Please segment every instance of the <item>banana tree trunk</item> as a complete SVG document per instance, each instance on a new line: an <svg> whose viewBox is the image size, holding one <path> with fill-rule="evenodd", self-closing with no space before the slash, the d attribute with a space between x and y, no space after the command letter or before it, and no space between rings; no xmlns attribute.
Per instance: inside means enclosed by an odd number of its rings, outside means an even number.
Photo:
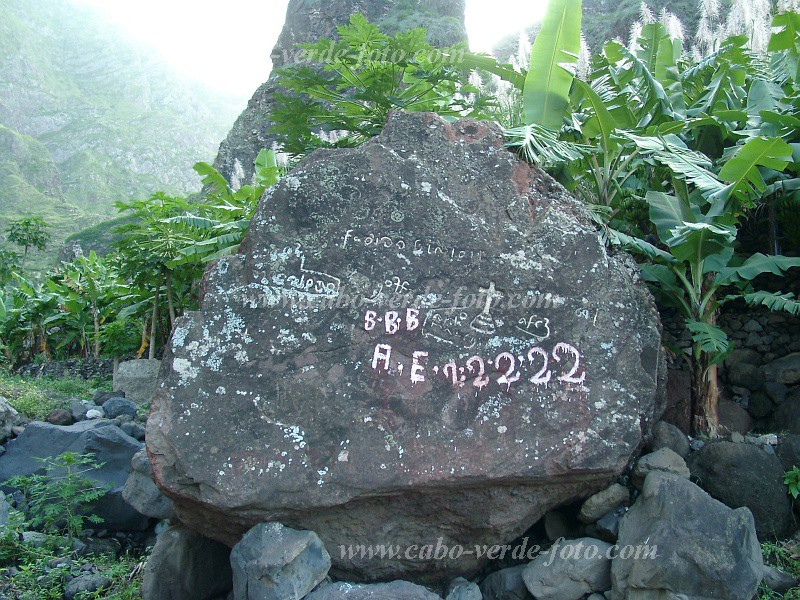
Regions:
<svg viewBox="0 0 800 600"><path fill-rule="evenodd" d="M100 354L100 329L98 309L96 305L92 305L92 310L94 330L94 357L95 359L99 358Z"/></svg>
<svg viewBox="0 0 800 600"><path fill-rule="evenodd" d="M161 283L161 274L159 273L155 290L153 305L153 309L151 327L151 332L149 352L149 359L153 360L155 358L156 342L158 332L159 310L160 293Z"/></svg>
<svg viewBox="0 0 800 600"><path fill-rule="evenodd" d="M694 435L703 435L713 438L719 436L719 424L718 411L719 395L717 365L712 363L712 356L707 352L702 351L698 343L693 343L692 402L692 426ZM710 325L716 325L716 312L712 312L706 319Z"/></svg>

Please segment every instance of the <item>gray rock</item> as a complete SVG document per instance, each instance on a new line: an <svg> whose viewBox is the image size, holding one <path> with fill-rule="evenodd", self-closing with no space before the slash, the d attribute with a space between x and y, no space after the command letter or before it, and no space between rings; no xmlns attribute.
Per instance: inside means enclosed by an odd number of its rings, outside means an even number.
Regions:
<svg viewBox="0 0 800 600"><path fill-rule="evenodd" d="M38 548L48 544L51 540L51 536L40 532L30 531L25 531L21 533L22 543Z"/></svg>
<svg viewBox="0 0 800 600"><path fill-rule="evenodd" d="M749 432L752 428L752 419L745 409L737 403L729 400L720 400L718 406L719 428L721 434L737 432L743 435Z"/></svg>
<svg viewBox="0 0 800 600"><path fill-rule="evenodd" d="M225 594L232 589L232 574L230 562L230 551L226 546L203 537L199 534L183 527L174 527L160 535L144 568L142 590L144 600L208 600Z"/></svg>
<svg viewBox="0 0 800 600"><path fill-rule="evenodd" d="M763 367L765 376L767 381L781 383L790 386L800 383L800 352L796 352L770 362Z"/></svg>
<svg viewBox="0 0 800 600"><path fill-rule="evenodd" d="M628 502L630 497L630 492L626 486L615 483L606 489L592 496L585 501L581 507L578 517L583 523L591 523L595 522L609 512Z"/></svg>
<svg viewBox="0 0 800 600"><path fill-rule="evenodd" d="M747 507L752 511L759 539L765 540L786 537L795 530L792 515L792 504L783 483L784 471L779 459L764 452L760 447L749 444L737 444L729 442L709 443L691 459L690 466L692 475L701 487L715 498L732 508Z"/></svg>
<svg viewBox="0 0 800 600"><path fill-rule="evenodd" d="M234 595L239 600L282 600L288 598L304 598L326 577L331 565L331 559L322 542L314 532L300 531L285 527L279 523L261 523L248 531L232 550L230 559L233 572Z"/></svg>
<svg viewBox="0 0 800 600"><path fill-rule="evenodd" d="M606 600L606 596L602 594L596 593L589 595L587 599L588 600Z"/></svg>
<svg viewBox="0 0 800 600"><path fill-rule="evenodd" d="M637 462L632 473L632 481L637 488L641 489L645 479L650 472L657 471L669 473L688 479L690 476L690 471L683 458L670 449L665 447L654 452L643 456Z"/></svg>
<svg viewBox="0 0 800 600"><path fill-rule="evenodd" d="M611 588L611 560L609 551L612 546L604 541L591 538L573 539L554 546L527 565L523 573L523 579L528 590L536 600L581 600L587 594L594 592L603 592Z"/></svg>
<svg viewBox="0 0 800 600"><path fill-rule="evenodd" d="M785 401L774 410L772 418L772 431L785 432L795 434L800 434L800 395L796 395L791 391Z"/></svg>
<svg viewBox="0 0 800 600"><path fill-rule="evenodd" d="M0 396L0 443L4 442L11 437L13 432L12 429L17 426L21 425L24 421L23 417L12 407L6 398Z"/></svg>
<svg viewBox="0 0 800 600"><path fill-rule="evenodd" d="M87 412L91 409L95 408L95 404L87 401L76 399L70 403L70 412L74 422L78 422L86 419Z"/></svg>
<svg viewBox="0 0 800 600"><path fill-rule="evenodd" d="M755 419L762 419L771 415L775 407L771 399L764 391L753 393L749 401L747 409L748 413Z"/></svg>
<svg viewBox="0 0 800 600"><path fill-rule="evenodd" d="M770 589L780 594L785 594L790 590L800 584L800 580L789 573L784 572L764 564L763 579L763 583Z"/></svg>
<svg viewBox="0 0 800 600"><path fill-rule="evenodd" d="M734 433L730 433L729 438L731 442L738 443L742 443L744 442L746 438L741 434L737 432L732 432Z"/></svg>
<svg viewBox="0 0 800 600"><path fill-rule="evenodd" d="M146 451L143 447L132 457L130 474L123 490L123 497L130 505L140 513L149 517L161 520L165 519L174 520L176 517L171 500L162 494L153 481L152 469Z"/></svg>
<svg viewBox="0 0 800 600"><path fill-rule="evenodd" d="M760 366L762 361L760 353L754 350L743 348L737 348L725 359L724 364L727 371L744 364L755 366Z"/></svg>
<svg viewBox="0 0 800 600"><path fill-rule="evenodd" d="M208 267L202 307L176 322L148 422L147 443L159 487L173 499L181 521L229 545L257 522L278 521L316 532L328 547L389 544L406 548L441 538L444 546L492 544L517 538L549 510L597 491L622 472L664 408L659 383L665 368L656 309L629 256L606 250L584 205L569 196L555 181L506 152L500 131L488 122L465 120L449 123L427 113L392 113L382 134L357 148L315 152L280 182L256 211L240 253L215 262ZM486 560L464 555L459 561L381 559L333 554L336 576L372 580L404 579L423 582L476 574ZM551 293L546 323L516 303L528 298L538 303ZM420 306L397 313L390 308L401 288ZM535 376L547 359L550 384ZM458 316L448 308L460 295ZM401 280L390 289L388 274Z"/></svg>
<svg viewBox="0 0 800 600"><path fill-rule="evenodd" d="M656 451L662 448L668 448L680 456L685 459L688 455L690 451L689 442L686 435L682 431L672 424L661 421L654 426L652 439L649 445L651 451Z"/></svg>
<svg viewBox="0 0 800 600"><path fill-rule="evenodd" d="M112 397L105 401L102 406L107 418L111 419L115 419L121 416L125 415L131 418L135 418L137 413L137 405L132 401L126 398L116 397Z"/></svg>
<svg viewBox="0 0 800 600"><path fill-rule="evenodd" d="M112 583L110 579L101 573L82 573L67 583L65 587L64 598L67 600L73 600L80 592L99 592L110 587Z"/></svg>
<svg viewBox="0 0 800 600"><path fill-rule="evenodd" d="M125 397L138 405L149 405L154 392L161 364L160 360L151 360L141 359L121 362L118 367L114 376L113 387L114 391L125 391Z"/></svg>
<svg viewBox="0 0 800 600"><path fill-rule="evenodd" d="M786 399L789 389L785 384L774 382L766 382L763 390L772 401L774 405L781 405Z"/></svg>
<svg viewBox="0 0 800 600"><path fill-rule="evenodd" d="M86 414L85 416L87 420L96 420L105 418L105 413L101 407L91 409L87 410Z"/></svg>
<svg viewBox="0 0 800 600"><path fill-rule="evenodd" d="M765 380L764 374L759 367L745 363L741 363L729 368L727 373L729 382L733 385L742 387L752 391L758 391L763 387Z"/></svg>
<svg viewBox="0 0 800 600"><path fill-rule="evenodd" d="M145 427L139 423L133 422L127 422L120 425L120 428L128 435L142 442L145 438Z"/></svg>
<svg viewBox="0 0 800 600"><path fill-rule="evenodd" d="M574 514L569 514L561 510L555 510L547 513L543 519L544 523L545 532L549 541L554 541L561 538L577 537L581 525L574 520Z"/></svg>
<svg viewBox="0 0 800 600"><path fill-rule="evenodd" d="M480 587L484 600L528 600L530 596L524 581L523 576L527 565L519 565L519 566L502 569L487 576L481 584Z"/></svg>
<svg viewBox="0 0 800 600"><path fill-rule="evenodd" d="M7 444L5 454L0 462L0 482L17 475L27 475L43 472L41 458L53 458L67 451L82 454L93 453L101 466L86 473L88 479L108 489L107 493L92 505L91 512L104 519L102 528L114 531L142 530L148 527L149 519L136 511L122 498L122 492L130 471L131 460L134 454L143 447L141 443L124 434L119 428L104 420L84 421L65 427L39 422L31 423L20 436Z"/></svg>
<svg viewBox="0 0 800 600"><path fill-rule="evenodd" d="M393 581L388 583L372 584L356 584L340 582L325 586L307 596L304 600L441 600L440 596L421 586L405 581Z"/></svg>
<svg viewBox="0 0 800 600"><path fill-rule="evenodd" d="M800 434L790 434L781 437L779 443L777 450L777 454L785 470L790 470L795 466L800 467Z"/></svg>
<svg viewBox="0 0 800 600"><path fill-rule="evenodd" d="M480 589L478 585L463 578L457 578L452 582L448 588L448 592L445 600L484 600Z"/></svg>
<svg viewBox="0 0 800 600"><path fill-rule="evenodd" d="M743 508L733 510L712 498L688 480L664 473L653 472L646 479L641 496L621 522L618 545L632 549L632 554L624 559L620 554L612 562L612 590L605 594L609 600L648 600L657 598L698 600L702 599L733 600L751 599L757 591L762 574L763 562L751 512Z"/></svg>

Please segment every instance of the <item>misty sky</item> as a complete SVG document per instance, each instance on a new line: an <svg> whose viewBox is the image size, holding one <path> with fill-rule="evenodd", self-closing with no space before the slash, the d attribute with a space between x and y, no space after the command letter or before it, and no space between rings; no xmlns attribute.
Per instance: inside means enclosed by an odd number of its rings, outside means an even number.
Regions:
<svg viewBox="0 0 800 600"><path fill-rule="evenodd" d="M288 0L139 0L71 0L77 3L91 5L128 30L133 37L150 45L177 71L233 96L248 98L260 83L265 81L271 67L269 56L282 27ZM546 5L546 0L467 0L467 24L471 48L478 51L488 51L498 39L540 19Z"/></svg>

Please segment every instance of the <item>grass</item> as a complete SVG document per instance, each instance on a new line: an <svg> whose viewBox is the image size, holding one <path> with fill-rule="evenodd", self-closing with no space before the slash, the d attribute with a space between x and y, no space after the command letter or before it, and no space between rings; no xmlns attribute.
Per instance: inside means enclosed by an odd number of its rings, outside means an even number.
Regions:
<svg viewBox="0 0 800 600"><path fill-rule="evenodd" d="M25 378L0 371L0 396L5 397L16 410L32 420L42 420L52 411L59 408L68 408L70 402L75 398L90 399L96 391L112 391L112 380L93 379L85 380L80 378L68 377L55 379L49 378Z"/></svg>
<svg viewBox="0 0 800 600"><path fill-rule="evenodd" d="M784 542L776 543L766 542L761 545L765 563L787 573L792 574L795 578L800 578L800 539L794 538ZM800 587L795 587L784 595L779 594L769 589L762 583L757 596L757 600L800 600Z"/></svg>

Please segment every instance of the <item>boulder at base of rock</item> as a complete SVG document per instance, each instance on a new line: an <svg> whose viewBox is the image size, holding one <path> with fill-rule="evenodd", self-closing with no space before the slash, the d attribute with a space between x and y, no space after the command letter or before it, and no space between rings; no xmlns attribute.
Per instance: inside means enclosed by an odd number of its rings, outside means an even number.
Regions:
<svg viewBox="0 0 800 600"><path fill-rule="evenodd" d="M137 406L133 401L126 398L118 397L112 397L105 401L102 406L107 418L114 419L122 415L126 415L131 418L135 418L137 413Z"/></svg>
<svg viewBox="0 0 800 600"><path fill-rule="evenodd" d="M332 555L334 576L347 580L445 581L475 573L486 559L472 555L438 560L412 550L440 542L447 548L502 544L516 539L553 507L580 499L604 487L622 471L663 409L658 383L665 369L657 310L630 257L607 250L586 209L551 178L508 153L498 127L473 119L447 123L436 115L392 113L383 133L357 148L315 151L277 185L259 206L238 254L215 261L205 273L202 308L176 322L148 423L147 442L158 486L172 499L180 521L231 545L257 522L278 521L296 529L316 531ZM383 545L400 546L403 560L342 554L339 547Z"/></svg>
<svg viewBox="0 0 800 600"><path fill-rule="evenodd" d="M65 587L64 596L65 600L73 600L78 594L95 593L105 590L110 587L112 583L110 579L104 575L99 573L84 573L79 575L67 583Z"/></svg>
<svg viewBox="0 0 800 600"><path fill-rule="evenodd" d="M222 544L205 538L199 534L183 527L173 527L158 536L157 541L144 569L142 591L144 600L209 600L225 594L232 589L232 574L230 562L230 550Z"/></svg>
<svg viewBox="0 0 800 600"><path fill-rule="evenodd" d="M421 586L404 581L394 581L389 583L371 584L356 584L339 582L327 585L305 597L305 600L441 600L440 596Z"/></svg>
<svg viewBox="0 0 800 600"><path fill-rule="evenodd" d="M172 503L169 499L160 492L154 482L152 476L152 469L145 449L143 448L133 456L131 463L131 471L123 491L123 496L128 503L140 513L149 517L161 520L167 519L172 520L176 519Z"/></svg>
<svg viewBox="0 0 800 600"><path fill-rule="evenodd" d="M789 433L800 435L800 393L792 392L785 402L780 405L774 412L772 418L772 430L777 431L785 431ZM796 391L800 391L800 388L795 388Z"/></svg>
<svg viewBox="0 0 800 600"><path fill-rule="evenodd" d="M527 588L536 600L581 600L587 594L594 592L604 592L611 588L611 544L592 538L581 538L557 544L528 564L523 573L523 579Z"/></svg>
<svg viewBox="0 0 800 600"><path fill-rule="evenodd" d="M104 519L102 528L114 531L144 530L149 526L149 518L140 514L124 500L122 493L130 471L131 459L136 452L143 448L143 444L128 436L108 420L91 420L64 427L36 421L27 426L22 434L6 446L6 452L0 461L0 482L17 475L28 475L44 471L40 458L54 458L67 451L77 454L94 454L97 463L102 465L85 473L88 479L107 488L106 494L93 503L91 512Z"/></svg>
<svg viewBox="0 0 800 600"><path fill-rule="evenodd" d="M683 458L668 448L662 448L654 452L643 456L637 461L632 473L632 480L635 486L640 489L643 484L645 479L650 472L659 471L673 474L684 478L689 479L690 475L690 471Z"/></svg>
<svg viewBox="0 0 800 600"><path fill-rule="evenodd" d="M783 466L786 471L791 470L794 466L800 468L800 434L788 434L790 435L780 436L779 443L777 450L777 454Z"/></svg>
<svg viewBox="0 0 800 600"><path fill-rule="evenodd" d="M142 359L122 362L119 364L113 379L113 391L124 391L126 398L140 405L149 405L156 387L161 361Z"/></svg>
<svg viewBox="0 0 800 600"><path fill-rule="evenodd" d="M630 490L625 486L615 483L606 489L592 496L585 501L581 507L578 517L583 523L594 523L610 511L615 509L628 502L630 497Z"/></svg>
<svg viewBox="0 0 800 600"><path fill-rule="evenodd" d="M325 579L331 564L330 557L319 538L314 532L293 530L278 523L260 523L247 532L231 552L231 562L233 573L234 596L238 600L281 600L285 598L303 598Z"/></svg>
<svg viewBox="0 0 800 600"><path fill-rule="evenodd" d="M795 530L791 499L783 482L784 470L779 458L773 454L768 454L757 445L728 442L708 443L691 459L691 475L705 491L731 508L748 507L752 513L759 538L763 541L785 538Z"/></svg>
<svg viewBox="0 0 800 600"><path fill-rule="evenodd" d="M752 419L746 410L739 404L733 401L727 400L720 400L718 406L718 413L720 434L731 433L738 433L743 435L749 432L752 428Z"/></svg>
<svg viewBox="0 0 800 600"><path fill-rule="evenodd" d="M652 439L649 445L651 451L656 451L662 448L668 448L686 460L690 450L689 442L686 435L677 427L664 421L661 421L654 426Z"/></svg>
<svg viewBox="0 0 800 600"><path fill-rule="evenodd" d="M621 522L618 547L626 550L627 556L621 552L612 562L612 591L606 594L609 600L696 599L739 600L750 599L757 591L762 574L763 560L751 512L744 508L733 510L712 498L687 479L654 471L646 478L642 494Z"/></svg>

